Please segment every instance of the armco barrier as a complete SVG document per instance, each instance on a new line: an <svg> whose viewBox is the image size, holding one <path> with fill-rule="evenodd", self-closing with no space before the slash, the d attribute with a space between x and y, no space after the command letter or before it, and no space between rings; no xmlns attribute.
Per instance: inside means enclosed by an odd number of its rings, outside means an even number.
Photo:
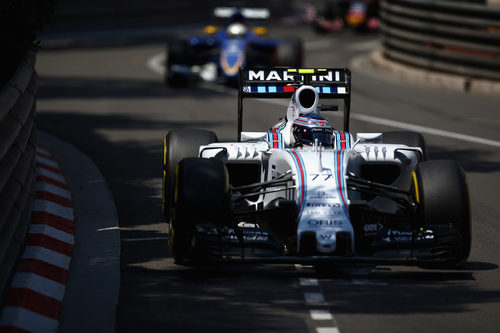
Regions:
<svg viewBox="0 0 500 333"><path fill-rule="evenodd" d="M32 207L34 199L35 171L35 114L36 108L35 100L37 85L37 76L34 70L36 56L34 52L26 56L11 80L0 90L0 304L4 298L13 269L23 249L27 230L31 217Z"/></svg>
<svg viewBox="0 0 500 333"><path fill-rule="evenodd" d="M429 69L462 75L468 77L495 80L500 80L500 7L487 6L482 4L453 1L431 0L380 0L381 35L384 55L393 60Z"/></svg>

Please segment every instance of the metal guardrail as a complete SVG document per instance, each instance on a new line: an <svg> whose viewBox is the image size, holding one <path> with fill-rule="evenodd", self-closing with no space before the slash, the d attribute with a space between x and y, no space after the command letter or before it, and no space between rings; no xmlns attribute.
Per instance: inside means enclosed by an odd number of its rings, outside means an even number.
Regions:
<svg viewBox="0 0 500 333"><path fill-rule="evenodd" d="M463 2L436 0L380 0L381 35L384 54L387 58L432 70L442 71L474 78L500 80L500 7L494 7Z"/></svg>
<svg viewBox="0 0 500 333"><path fill-rule="evenodd" d="M37 85L37 76L34 70L36 55L33 51L25 58L12 78L0 91L0 300L4 299L6 290L16 263L23 249L28 226L31 219L32 207L34 199L35 171L35 115L36 107L35 100Z"/></svg>

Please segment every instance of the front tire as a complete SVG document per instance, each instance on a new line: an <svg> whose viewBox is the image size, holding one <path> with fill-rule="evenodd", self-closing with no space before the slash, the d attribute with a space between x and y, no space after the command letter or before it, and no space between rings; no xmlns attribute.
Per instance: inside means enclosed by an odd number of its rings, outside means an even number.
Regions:
<svg viewBox="0 0 500 333"><path fill-rule="evenodd" d="M191 244L193 234L196 224L203 223L215 225L223 225L229 218L229 186L227 169L222 161L214 159L192 158L185 158L178 165L176 169L174 206L169 238L169 249L177 264L184 264L194 259Z"/></svg>
<svg viewBox="0 0 500 333"><path fill-rule="evenodd" d="M419 206L418 210L423 226L450 224L456 229L459 234L459 242L455 245L455 250L450 259L443 266L456 266L465 262L470 254L471 246L471 227L470 206L468 189L465 172L460 165L453 161L445 160L432 160L423 162L418 164L416 170L416 175L418 187Z"/></svg>
<svg viewBox="0 0 500 333"><path fill-rule="evenodd" d="M178 163L183 159L189 157L199 157L199 147L211 143L218 142L217 136L214 132L200 129L173 129L167 134L164 140L163 167L162 188L163 186L162 209L166 222L170 222L170 212L173 202L175 170Z"/></svg>

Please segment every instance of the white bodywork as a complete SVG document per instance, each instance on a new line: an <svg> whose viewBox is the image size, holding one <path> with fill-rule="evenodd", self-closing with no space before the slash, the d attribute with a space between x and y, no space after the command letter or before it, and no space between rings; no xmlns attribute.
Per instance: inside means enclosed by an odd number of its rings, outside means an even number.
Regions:
<svg viewBox="0 0 500 333"><path fill-rule="evenodd" d="M349 207L351 200L360 200L360 193L347 189L347 173L359 175L361 166L367 164L393 164L398 166L400 170L399 177L391 184L402 189L409 189L412 172L417 164L419 148L401 145L380 143L382 137L381 133L358 133L356 142L346 149L329 149L319 146L296 148L272 149L266 140L267 132L242 132L242 142L226 143L216 143L200 147L200 156L204 158L218 158L228 163L232 161L259 161L261 166L261 181L271 180L288 172L292 174L294 188L286 190L283 184L283 191L261 194L256 201L248 201L256 206L262 202L264 206L278 198L296 200L299 210L297 236L299 245L301 235L306 231L314 231L316 235L316 250L320 253L333 253L336 249L336 236L338 232L348 232L354 241L354 230L349 217ZM394 201L378 197L367 203L381 211L394 213L397 207Z"/></svg>

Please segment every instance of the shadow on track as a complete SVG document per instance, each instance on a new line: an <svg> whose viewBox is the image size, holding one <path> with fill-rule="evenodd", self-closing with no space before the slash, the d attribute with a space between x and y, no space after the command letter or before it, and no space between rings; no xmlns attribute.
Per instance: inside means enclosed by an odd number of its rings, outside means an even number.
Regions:
<svg viewBox="0 0 500 333"><path fill-rule="evenodd" d="M72 98L87 98L91 99L102 98L130 99L134 98L168 97L196 97L196 99L205 99L217 97L218 95L227 96L227 93L205 88L198 86L191 86L184 89L170 89L157 80L117 78L110 79L58 77L44 77L39 78L39 95L37 96L39 100L61 98L61 99Z"/></svg>

